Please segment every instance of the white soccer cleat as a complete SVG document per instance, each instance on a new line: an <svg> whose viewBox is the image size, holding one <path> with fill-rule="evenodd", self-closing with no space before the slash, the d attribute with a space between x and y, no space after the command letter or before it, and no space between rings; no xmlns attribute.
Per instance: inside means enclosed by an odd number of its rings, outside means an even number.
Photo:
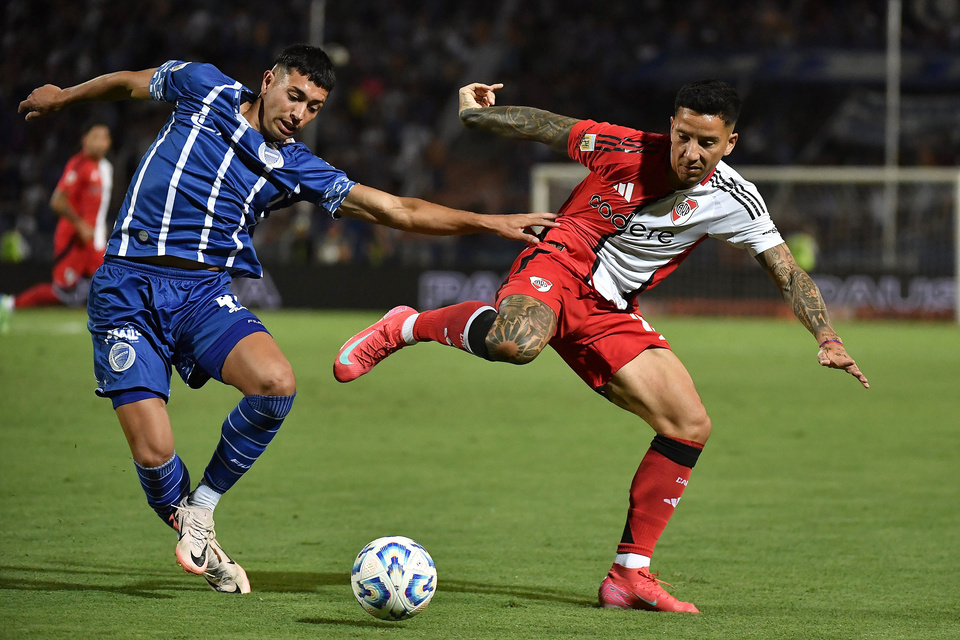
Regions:
<svg viewBox="0 0 960 640"><path fill-rule="evenodd" d="M209 542L207 556L207 568L203 574L211 588L215 591L223 593L238 593L245 594L251 592L250 582L244 569L227 555L220 546L214 535Z"/></svg>
<svg viewBox="0 0 960 640"><path fill-rule="evenodd" d="M185 571L199 575L207 571L210 540L214 539L214 528L213 511L208 508L188 505L188 497L185 497L177 507L172 519L174 528L178 532L179 538L175 551L176 560Z"/></svg>

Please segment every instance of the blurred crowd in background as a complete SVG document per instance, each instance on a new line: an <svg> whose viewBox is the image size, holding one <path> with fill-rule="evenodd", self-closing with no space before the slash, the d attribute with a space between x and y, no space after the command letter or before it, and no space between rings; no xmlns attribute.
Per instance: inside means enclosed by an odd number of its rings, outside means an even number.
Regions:
<svg viewBox="0 0 960 640"><path fill-rule="evenodd" d="M487 213L529 210L529 173L533 163L564 160L542 145L503 141L461 128L456 115L457 89L469 81L504 82L497 103L535 106L569 116L606 121L666 133L676 91L685 81L718 76L736 85L744 100L740 142L729 160L733 165L882 165L884 158L884 53L887 29L885 0L760 0L753 2L638 0L546 0L452 3L439 0L278 0L268 3L247 0L145 1L76 0L57 2L6 0L2 10L0 105L0 227L7 259L50 260L55 217L47 203L67 159L77 151L81 123L95 116L113 127L115 182L111 211L118 211L131 173L170 113L169 106L143 101L79 107L26 125L16 113L18 103L35 87L48 82L65 87L113 70L154 68L170 58L210 62L256 91L264 71L284 45L310 41L311 12L322 6L322 43L337 66L338 82L320 116L302 138L315 152L359 182L395 193ZM903 13L903 131L900 164L907 166L957 166L960 154L960 0L907 0ZM333 221L306 205L274 213L254 237L265 263L355 263L441 267L468 264L479 267L507 266L517 251L516 244L485 237L430 239L349 221Z"/></svg>

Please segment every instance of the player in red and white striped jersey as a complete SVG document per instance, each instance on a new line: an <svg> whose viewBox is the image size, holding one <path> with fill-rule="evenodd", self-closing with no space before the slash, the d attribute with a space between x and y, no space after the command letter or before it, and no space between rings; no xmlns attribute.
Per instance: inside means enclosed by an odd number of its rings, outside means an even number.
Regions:
<svg viewBox="0 0 960 640"><path fill-rule="evenodd" d="M654 547L679 501L712 426L689 374L661 335L641 316L636 297L666 277L704 239L712 236L749 251L767 271L819 346L817 356L820 365L846 370L865 387L870 386L832 328L821 294L809 275L798 266L771 219L756 188L721 160L732 151L739 136L733 130L740 111L740 98L728 84L713 80L690 83L678 91L669 135L643 132L621 126L571 118L528 107L494 107L495 91L503 85L470 84L460 90L460 118L466 126L511 138L542 142L591 169L560 208L559 227L546 229L540 244L526 248L516 260L497 295L497 309L476 301L419 313L407 307L395 308L377 323L346 341L333 370L342 383L364 374L395 350L422 340L452 345L489 360L523 364L533 360L548 343L595 390L648 423L657 432L632 481L627 520L612 568L600 586L599 599L604 607L697 613L697 608L668 594L649 568Z"/></svg>

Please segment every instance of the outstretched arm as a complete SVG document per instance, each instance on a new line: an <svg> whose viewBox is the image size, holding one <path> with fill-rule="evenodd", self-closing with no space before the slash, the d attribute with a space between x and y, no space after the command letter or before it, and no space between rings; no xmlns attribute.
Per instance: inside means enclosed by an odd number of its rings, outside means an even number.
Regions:
<svg viewBox="0 0 960 640"><path fill-rule="evenodd" d="M483 215L471 212L453 209L416 198L400 197L358 183L351 190L337 211L345 216L402 230L432 235L455 235L479 232L491 232L510 240L522 240L534 245L540 240L527 229L532 226L556 227L560 224L554 221L557 215L550 213L540 213L501 215Z"/></svg>
<svg viewBox="0 0 960 640"><path fill-rule="evenodd" d="M55 112L69 105L92 101L109 102L128 98L141 99L149 99L149 85L156 68L140 71L121 71L103 75L80 84L65 89L49 84L34 89L25 100L20 103L18 113L24 114L27 121Z"/></svg>
<svg viewBox="0 0 960 640"><path fill-rule="evenodd" d="M559 153L568 154L567 145L572 127L581 120L559 115L544 110L528 107L494 107L496 90L502 88L502 84L487 85L482 83L473 83L460 89L459 111L461 122L468 128L492 132L508 138L534 141L546 144Z"/></svg>
<svg viewBox="0 0 960 640"><path fill-rule="evenodd" d="M791 303L795 314L803 325L813 334L820 346L817 358L821 365L844 370L858 379L865 388L869 388L868 380L860 371L855 362L846 352L838 335L831 325L825 303L818 288L810 276L797 265L787 245L783 243L765 251L757 256L758 260L780 289L785 300Z"/></svg>

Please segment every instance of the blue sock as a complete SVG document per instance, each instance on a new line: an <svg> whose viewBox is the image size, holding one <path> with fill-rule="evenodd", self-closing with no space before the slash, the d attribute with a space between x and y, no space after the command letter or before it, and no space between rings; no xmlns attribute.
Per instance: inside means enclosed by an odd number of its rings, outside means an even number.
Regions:
<svg viewBox="0 0 960 640"><path fill-rule="evenodd" d="M190 477L187 468L175 452L171 459L159 467L143 467L134 461L142 487L147 497L147 502L164 522L171 527L170 517L173 513L177 504L190 492Z"/></svg>
<svg viewBox="0 0 960 640"><path fill-rule="evenodd" d="M216 450L204 473L204 482L221 494L229 490L250 467L263 452L275 435L292 406L295 395L287 396L273 396L251 395L243 398L223 423L221 438Z"/></svg>

